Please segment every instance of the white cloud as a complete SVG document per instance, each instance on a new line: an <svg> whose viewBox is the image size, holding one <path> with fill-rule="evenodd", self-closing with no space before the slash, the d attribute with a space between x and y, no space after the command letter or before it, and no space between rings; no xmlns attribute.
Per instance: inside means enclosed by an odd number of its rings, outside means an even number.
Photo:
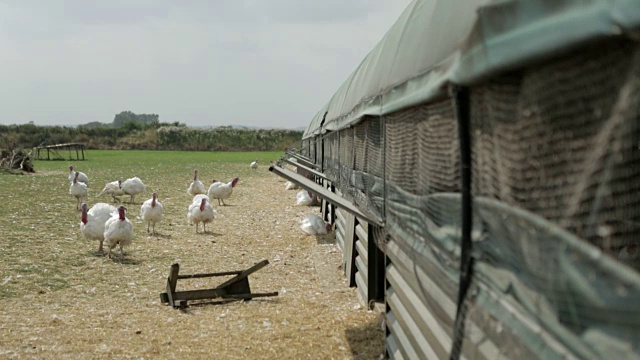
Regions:
<svg viewBox="0 0 640 360"><path fill-rule="evenodd" d="M233 124L257 126L294 127L306 125L392 24L409 1L350 1L273 0L215 1L197 0L186 2L164 1L102 1L97 4L81 0L53 1L16 0L0 2L0 80L4 85L0 90L0 123L81 124L93 121L110 122L116 113L126 110L142 113L158 113L162 121L178 121L193 125L222 125Z"/></svg>

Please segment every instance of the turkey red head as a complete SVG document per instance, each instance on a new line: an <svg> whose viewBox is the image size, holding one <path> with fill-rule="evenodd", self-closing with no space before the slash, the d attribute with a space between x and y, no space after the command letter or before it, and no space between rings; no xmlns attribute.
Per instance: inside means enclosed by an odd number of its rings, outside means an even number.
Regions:
<svg viewBox="0 0 640 360"><path fill-rule="evenodd" d="M119 218L122 222L123 221L127 218L125 216L126 208L122 205L118 207Z"/></svg>
<svg viewBox="0 0 640 360"><path fill-rule="evenodd" d="M121 190L122 186L122 181L120 180L118 180L118 186Z"/></svg>
<svg viewBox="0 0 640 360"><path fill-rule="evenodd" d="M70 173L73 172L74 168L74 166L72 165L69 166L69 171Z"/></svg>
<svg viewBox="0 0 640 360"><path fill-rule="evenodd" d="M156 206L157 194L155 191L152 195L152 199L151 206L152 208Z"/></svg>
<svg viewBox="0 0 640 360"><path fill-rule="evenodd" d="M79 176L79 172L75 172L75 174L73 182L76 183L79 181L77 180Z"/></svg>
<svg viewBox="0 0 640 360"><path fill-rule="evenodd" d="M212 183L216 183L217 181L218 180L214 179L213 178Z"/></svg>
<svg viewBox="0 0 640 360"><path fill-rule="evenodd" d="M198 177L198 171L196 168L194 171L194 181L196 181Z"/></svg>
<svg viewBox="0 0 640 360"><path fill-rule="evenodd" d="M234 178L231 182L231 186L234 187L235 187L237 183L239 180L239 178L238 177Z"/></svg>
<svg viewBox="0 0 640 360"><path fill-rule="evenodd" d="M88 221L87 214L87 205L86 203L82 203L81 210L82 208L81 222L86 225Z"/></svg>
<svg viewBox="0 0 640 360"><path fill-rule="evenodd" d="M329 223L325 222L325 228L327 233L330 233L332 230L332 225Z"/></svg>
<svg viewBox="0 0 640 360"><path fill-rule="evenodd" d="M202 198L202 199L200 207L200 211L204 211L206 203L206 198Z"/></svg>

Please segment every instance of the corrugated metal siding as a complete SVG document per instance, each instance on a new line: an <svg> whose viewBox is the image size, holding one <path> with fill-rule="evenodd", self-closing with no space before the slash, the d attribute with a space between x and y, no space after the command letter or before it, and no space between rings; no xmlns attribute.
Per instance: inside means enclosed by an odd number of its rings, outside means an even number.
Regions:
<svg viewBox="0 0 640 360"><path fill-rule="evenodd" d="M390 332L387 336L386 340L387 346L387 351L391 359L396 359L400 360L404 359L403 355L398 346L393 333Z"/></svg>
<svg viewBox="0 0 640 360"><path fill-rule="evenodd" d="M356 218L357 224L355 227L355 237L356 263L356 272L355 276L359 294L363 303L367 306L368 298L368 232L367 234L368 224L359 218Z"/></svg>
<svg viewBox="0 0 640 360"><path fill-rule="evenodd" d="M392 359L419 359L421 358L411 345L409 342L410 337L408 337L400 323L397 320L393 312L389 312L387 315L387 326L389 330L388 338L391 337L394 344L398 344L397 348L387 350Z"/></svg>
<svg viewBox="0 0 640 360"><path fill-rule="evenodd" d="M456 310L455 297L457 293L454 282L450 282L446 275L432 276L441 272L435 267L428 275L414 263L411 255L404 252L402 248L392 239L387 245L386 254L388 258L386 271L387 287L385 297L387 304L387 318L393 318L398 326L389 328L402 352L404 357L425 359L440 358L446 358L452 346L451 336ZM388 348L389 355L393 358L392 349ZM445 280L445 285L440 284Z"/></svg>
<svg viewBox="0 0 640 360"><path fill-rule="evenodd" d="M346 220L345 215L345 211L340 209L341 208L336 208L336 243L344 255L345 250L344 243L345 235L344 235ZM344 257L343 262L344 264Z"/></svg>

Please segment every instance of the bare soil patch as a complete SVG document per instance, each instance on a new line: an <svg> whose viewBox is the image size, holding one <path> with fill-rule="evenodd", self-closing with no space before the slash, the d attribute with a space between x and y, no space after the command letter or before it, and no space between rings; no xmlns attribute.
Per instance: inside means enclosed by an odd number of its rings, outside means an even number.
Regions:
<svg viewBox="0 0 640 360"><path fill-rule="evenodd" d="M383 353L383 335L378 314L361 305L355 289L347 286L341 267L341 251L326 237L307 236L297 228L305 212L319 213L319 208L295 207L295 191L284 191L284 181L264 169L244 174L226 206L216 206L218 215L207 234L196 234L195 227L187 223L186 210L191 198L185 193L189 183L176 179L165 179L170 185L157 183L135 204L128 205L128 216L134 224L135 237L132 246L125 250L125 258L112 260L96 254L97 243L86 241L79 230L80 214L74 210L75 200L68 195L65 174L52 172L22 178L26 189L2 194L5 201L16 201L14 208L4 208L1 221L0 263L0 358L77 359L101 358L204 359L339 359L346 358L375 359ZM248 301L192 303L185 312L161 304L159 294L164 291L170 264L178 262L182 274L205 273L245 269L265 258L269 265L249 277L253 292L279 291L279 296ZM160 188L160 199L165 209L165 220L156 226L157 236L150 236L139 217L140 202L149 197L154 188ZM224 278L213 281L204 279L180 280L177 290L215 287ZM92 183L89 203L108 202L108 198L96 198L103 184L110 179L105 178ZM35 195L36 204L26 205Z"/></svg>

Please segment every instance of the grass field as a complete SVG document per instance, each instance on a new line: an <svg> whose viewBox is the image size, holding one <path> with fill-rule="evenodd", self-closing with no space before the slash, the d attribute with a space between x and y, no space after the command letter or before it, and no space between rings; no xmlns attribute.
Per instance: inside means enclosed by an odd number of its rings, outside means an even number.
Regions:
<svg viewBox="0 0 640 360"><path fill-rule="evenodd" d="M321 238L306 236L298 229L298 222L306 212L319 212L318 208L295 207L295 191L285 191L283 180L267 171L270 162L281 156L281 152L235 153L149 151L88 151L87 161L36 161L34 175L11 175L0 173L0 253L0 358L214 358L373 358L382 353L383 339L377 315L360 307L355 290L347 287L340 268L342 254L331 242L331 235ZM79 228L80 212L75 209L76 201L68 192L68 164L90 176L89 204L112 201L109 197L96 198L106 182L137 176L145 182L148 192L136 199L136 204L126 204L128 217L134 224L134 240L122 259L109 259L96 253L98 243L84 240ZM279 297L257 299L247 302L195 305L183 313L160 304L159 294L164 291L169 268L172 263L181 263L181 273L201 273L244 269L264 259L271 264L249 277L253 292L280 291ZM196 167L205 185L214 178L226 182L237 176L240 180L226 206L216 206L218 214L208 233L199 235L186 219L186 209L192 199L186 192ZM149 235L139 217L140 203L156 191L164 206L166 218L156 226L157 236ZM215 286L220 280L186 280L177 287L207 288ZM257 158L262 166L255 172L247 165Z"/></svg>

